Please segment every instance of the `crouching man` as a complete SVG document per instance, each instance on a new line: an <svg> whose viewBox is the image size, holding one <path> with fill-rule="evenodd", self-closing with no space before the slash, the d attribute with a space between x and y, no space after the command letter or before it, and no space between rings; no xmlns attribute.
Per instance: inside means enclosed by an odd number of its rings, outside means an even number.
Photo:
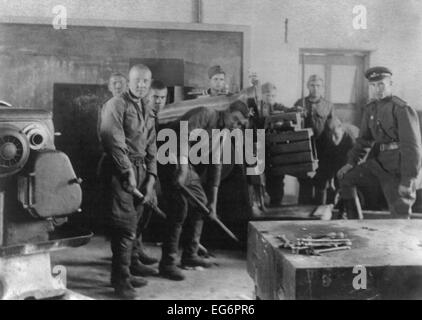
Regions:
<svg viewBox="0 0 422 320"><path fill-rule="evenodd" d="M161 183L163 196L166 200L167 216L165 232L162 249L162 256L159 267L160 274L166 278L177 281L184 280L185 276L177 266L179 243L183 228L185 237L181 262L183 266L193 267L200 266L206 268L211 266L210 262L198 256L198 250L203 224L203 213L185 197L179 186L187 188L193 195L207 206L212 216L216 215L217 194L220 182L221 170L221 164L207 164L208 168L205 186L201 185L201 179L187 157L188 152L183 152L179 149L178 154L173 157L177 160L177 164L159 165L159 178ZM181 117L172 127L180 142L180 133L181 121L188 121L188 134L197 129L205 130L211 140L213 129L232 129L245 127L249 121L248 116L249 111L246 105L240 102L235 102L225 111L216 111L209 108L201 107L191 110ZM210 140L209 146L213 146Z"/></svg>

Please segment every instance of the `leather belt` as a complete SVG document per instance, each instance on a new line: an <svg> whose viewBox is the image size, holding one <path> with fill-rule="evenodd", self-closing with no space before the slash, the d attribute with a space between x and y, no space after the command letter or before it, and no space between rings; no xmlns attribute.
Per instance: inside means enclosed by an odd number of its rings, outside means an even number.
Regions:
<svg viewBox="0 0 422 320"><path fill-rule="evenodd" d="M385 144L380 144L380 149L379 147L380 152L388 151L392 150L396 150L399 149L399 143L397 142L393 142Z"/></svg>

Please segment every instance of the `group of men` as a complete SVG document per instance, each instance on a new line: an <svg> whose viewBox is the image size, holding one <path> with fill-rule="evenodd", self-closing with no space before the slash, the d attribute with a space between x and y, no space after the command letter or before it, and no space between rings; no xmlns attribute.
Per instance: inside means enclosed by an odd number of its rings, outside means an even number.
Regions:
<svg viewBox="0 0 422 320"><path fill-rule="evenodd" d="M181 264L190 267L211 267L210 261L198 255L199 242L202 230L203 216L196 206L187 199L182 190L186 189L207 207L211 216L216 216L217 196L221 173L221 164L210 165L204 184L187 159L183 160L187 155L180 150L174 155L178 162L161 165L157 161L157 152L156 131L158 127L157 114L166 103L167 89L161 81L152 81L152 73L146 65L135 65L130 69L126 91L125 76L114 73L109 82L109 89L114 95L100 108L99 135L107 160L111 163L110 194L111 208L108 222L112 253L111 285L114 287L116 294L124 298L136 298L135 288L144 286L148 282L142 277L159 275L172 280L182 280L186 277L178 266L178 257L181 234L184 233L183 250ZM208 132L210 137L213 129L231 129L245 127L248 122L249 111L246 105L237 101L224 111L217 111L202 107L188 111L179 121L188 121L188 130L202 129ZM147 255L142 246L142 232L148 219L149 204L156 202L155 187L158 177L165 200L164 206L166 215L161 258L158 271L149 266L158 261ZM178 135L180 122L175 121L173 128ZM211 96L220 94L219 90L210 92ZM138 191L143 192L143 198L138 197Z"/></svg>
<svg viewBox="0 0 422 320"><path fill-rule="evenodd" d="M222 166L215 164L208 165L207 176L202 182L199 176L182 151L178 150L176 155L177 163L157 164L157 146L158 114L167 102L167 88L163 82L153 79L149 68L143 65L135 65L129 71L128 82L123 74L112 74L109 83L109 89L114 96L101 107L99 126L99 137L108 160L111 164L111 212L109 222L113 257L112 262L111 283L118 295L125 298L134 298L136 294L135 288L146 285L145 276L160 275L172 280L183 280L185 275L178 266L178 256L182 230L185 236L180 264L192 267L211 267L210 261L198 255L198 251L204 216L182 191L186 189L207 207L210 215L216 215L216 206ZM277 112L300 112L303 118L304 127L311 128L319 160L319 167L315 175L300 177L299 204L315 203L322 204L327 202L328 191L338 189L344 204L344 210L348 218L362 218L356 188L368 182L380 184L392 214L399 218L408 218L415 198L421 164L422 151L419 118L414 109L392 94L392 71L383 67L375 67L368 70L365 75L374 94L373 98L364 110L360 132L358 138L349 132L336 115L332 104L323 97L324 81L317 75L312 75L307 82L309 95L297 101L291 109L277 102L277 88L272 83L265 83L262 87L262 103L254 108L255 116L246 103L238 101L230 105L226 111L217 111L205 107L193 108L170 126L179 134L180 121L188 121L188 130L202 129L210 133L214 129L246 128L251 122L250 115L256 121L255 127L263 127L265 118ZM158 271L150 266L158 261L143 250L142 241L142 232L148 219L148 204L156 202L155 187L158 179L165 201L162 205L167 216L163 238L162 253ZM227 95L226 74L219 65L209 68L210 88L203 93L208 96ZM281 206L284 186L283 177L275 177L265 173L266 189L270 197L270 206ZM137 190L143 193L143 199L135 196Z"/></svg>

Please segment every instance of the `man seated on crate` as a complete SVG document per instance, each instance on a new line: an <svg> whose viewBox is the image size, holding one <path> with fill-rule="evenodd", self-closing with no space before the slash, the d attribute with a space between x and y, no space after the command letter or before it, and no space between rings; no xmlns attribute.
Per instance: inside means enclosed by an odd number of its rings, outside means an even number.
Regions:
<svg viewBox="0 0 422 320"><path fill-rule="evenodd" d="M347 155L349 151L353 146L357 137L358 129L351 125L344 124L337 117L333 117L327 120L323 134L321 138L323 146L323 152L319 154L319 165L314 178L315 195L314 199L316 204L323 205L334 202L335 194L339 187L336 175L339 170L347 163Z"/></svg>

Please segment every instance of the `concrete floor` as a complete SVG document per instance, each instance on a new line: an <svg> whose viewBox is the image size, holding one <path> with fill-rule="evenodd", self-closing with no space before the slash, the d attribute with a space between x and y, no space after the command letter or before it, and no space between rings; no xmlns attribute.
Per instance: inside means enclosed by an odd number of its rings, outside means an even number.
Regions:
<svg viewBox="0 0 422 320"><path fill-rule="evenodd" d="M220 251L211 251L216 256L211 260L216 264L211 269L203 270L185 270L187 280L180 282L176 282L157 277L148 277L149 283L146 287L137 289L139 294L138 300L214 300L218 299L225 300L231 299L238 300L246 300L253 299L253 293L254 285L246 270L246 262L245 253L238 251ZM106 300L117 299L109 285L109 276L111 260L110 244L101 237L94 237L87 245L79 248L65 250L52 253L52 263L63 265L67 268L67 287L74 292L96 299ZM161 256L161 247L154 245L148 245L147 249L150 254L157 257Z"/></svg>

